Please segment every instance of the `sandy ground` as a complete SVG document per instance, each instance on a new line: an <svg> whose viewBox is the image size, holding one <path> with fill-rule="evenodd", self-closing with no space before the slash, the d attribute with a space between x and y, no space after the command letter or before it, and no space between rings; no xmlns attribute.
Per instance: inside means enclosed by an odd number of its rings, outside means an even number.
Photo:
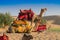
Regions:
<svg viewBox="0 0 60 40"><path fill-rule="evenodd" d="M33 38L32 40L60 40L60 31L59 33L55 32L43 32L41 33L33 32L30 34L34 37ZM23 34L25 33L6 33L7 36L9 36L9 40L22 40ZM3 34L1 33L0 33L1 36Z"/></svg>
<svg viewBox="0 0 60 40"><path fill-rule="evenodd" d="M60 40L60 32L50 32L46 31L41 33L35 32L31 32L31 34L33 37L33 39L31 40ZM48 27L53 28L60 28L60 22L59 18L60 18L59 16L54 16L50 17L45 18L47 17L44 18L47 19L47 29ZM9 40L22 40L23 34L25 33L7 33L5 34L9 36ZM3 29L5 28L0 28L0 35L2 35L2 32L6 32L7 28Z"/></svg>

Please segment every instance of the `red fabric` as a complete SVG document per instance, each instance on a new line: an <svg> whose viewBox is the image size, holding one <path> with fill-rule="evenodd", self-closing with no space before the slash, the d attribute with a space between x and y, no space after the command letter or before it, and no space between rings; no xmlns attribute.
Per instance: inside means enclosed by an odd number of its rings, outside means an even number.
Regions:
<svg viewBox="0 0 60 40"><path fill-rule="evenodd" d="M18 18L21 19L27 19L28 18L27 14L21 15L19 13Z"/></svg>
<svg viewBox="0 0 60 40"><path fill-rule="evenodd" d="M29 10L29 11L31 15L30 17L33 17L34 13L32 10Z"/></svg>
<svg viewBox="0 0 60 40"><path fill-rule="evenodd" d="M34 14L32 10L21 10L21 13L19 13L18 18L21 19L28 19L26 20L31 19L32 19L32 18ZM21 16L21 14L22 14L22 15ZM28 17L28 15L29 15L29 16Z"/></svg>
<svg viewBox="0 0 60 40"><path fill-rule="evenodd" d="M8 36L3 37L5 36L0 36L0 40L9 40Z"/></svg>
<svg viewBox="0 0 60 40"><path fill-rule="evenodd" d="M3 38L4 37L0 36L0 40L3 40Z"/></svg>
<svg viewBox="0 0 60 40"><path fill-rule="evenodd" d="M30 18L32 18L34 14L35 13L31 13Z"/></svg>
<svg viewBox="0 0 60 40"><path fill-rule="evenodd" d="M28 20L32 20L32 19L34 15L33 11L31 10L29 10L29 15Z"/></svg>
<svg viewBox="0 0 60 40"><path fill-rule="evenodd" d="M23 18L27 19L28 18L27 15L19 15L18 18L21 19L25 19Z"/></svg>
<svg viewBox="0 0 60 40"><path fill-rule="evenodd" d="M40 25L37 27L37 31L44 30L46 30L46 25Z"/></svg>

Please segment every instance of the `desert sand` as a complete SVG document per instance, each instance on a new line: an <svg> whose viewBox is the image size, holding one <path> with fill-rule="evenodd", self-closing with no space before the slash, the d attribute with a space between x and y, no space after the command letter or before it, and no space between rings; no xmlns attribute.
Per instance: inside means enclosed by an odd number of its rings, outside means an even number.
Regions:
<svg viewBox="0 0 60 40"><path fill-rule="evenodd" d="M41 33L36 32L32 32L30 33L33 37L33 39L31 40L60 40L60 32L55 32L49 31L45 31L43 32L39 32ZM47 27L54 28L60 28L60 16L45 16L47 17L42 17L47 20ZM25 33L6 33L7 36L9 36L9 40L22 40L23 34ZM4 28L0 28L0 35L3 35L1 34L7 30L7 28L2 29ZM49 30L48 28L47 30Z"/></svg>

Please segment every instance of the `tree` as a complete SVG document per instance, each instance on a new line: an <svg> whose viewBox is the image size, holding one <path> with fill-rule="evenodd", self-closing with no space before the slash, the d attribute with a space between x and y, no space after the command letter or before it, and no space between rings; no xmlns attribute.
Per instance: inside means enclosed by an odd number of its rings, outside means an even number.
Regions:
<svg viewBox="0 0 60 40"><path fill-rule="evenodd" d="M2 27L4 22L4 14L2 13L0 13L0 27Z"/></svg>
<svg viewBox="0 0 60 40"><path fill-rule="evenodd" d="M8 25L9 26L13 20L13 19L10 14L11 13L6 13L8 12L4 13L6 14L0 13L0 27L4 27Z"/></svg>

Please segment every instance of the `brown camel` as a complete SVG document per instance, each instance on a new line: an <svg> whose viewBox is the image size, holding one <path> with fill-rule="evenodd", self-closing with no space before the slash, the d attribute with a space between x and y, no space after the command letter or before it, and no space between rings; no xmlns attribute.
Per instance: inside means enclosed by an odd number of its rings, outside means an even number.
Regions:
<svg viewBox="0 0 60 40"><path fill-rule="evenodd" d="M33 19L31 20L33 21L37 19L37 20L41 20L43 13L45 13L47 10L47 8L43 8L42 10L41 8L41 11L39 15L34 15Z"/></svg>
<svg viewBox="0 0 60 40"><path fill-rule="evenodd" d="M42 17L43 13L45 13L47 11L47 8L43 8L43 9L41 9L41 11L39 15L34 15L33 19L32 19L32 23L35 22L35 26L33 27L34 28L34 31L38 25L38 22L40 26L40 22L41 22ZM35 21L36 20L36 21ZM33 25L33 24L32 25Z"/></svg>

